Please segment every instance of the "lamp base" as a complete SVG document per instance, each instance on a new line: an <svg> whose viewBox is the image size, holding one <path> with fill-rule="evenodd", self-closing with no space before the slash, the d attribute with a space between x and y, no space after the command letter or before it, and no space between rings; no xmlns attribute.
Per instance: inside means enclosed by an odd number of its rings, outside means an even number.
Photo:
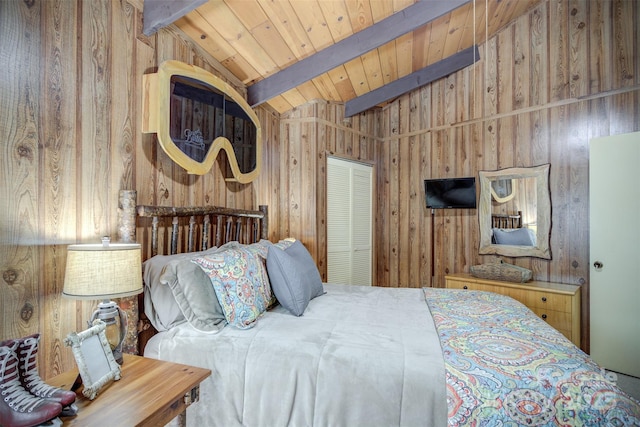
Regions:
<svg viewBox="0 0 640 427"><path fill-rule="evenodd" d="M127 316L114 301L104 300L98 304L97 310L93 314L89 324L90 327L95 319L101 319L106 325L105 333L110 344L114 358L119 365L123 365L122 345L127 332Z"/></svg>

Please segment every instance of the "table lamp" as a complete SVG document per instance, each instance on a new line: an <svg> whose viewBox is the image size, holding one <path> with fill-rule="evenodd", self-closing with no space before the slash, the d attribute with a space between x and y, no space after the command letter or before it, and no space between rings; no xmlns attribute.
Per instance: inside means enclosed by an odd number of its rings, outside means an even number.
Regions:
<svg viewBox="0 0 640 427"><path fill-rule="evenodd" d="M90 327L95 319L99 319L106 323L106 334L116 361L122 365L122 344L126 336L127 328L127 316L112 299L136 295L142 292L141 245L134 243L110 243L109 238L104 237L101 244L79 244L69 245L67 251L67 261L62 295L67 298L85 300L101 300L89 323Z"/></svg>

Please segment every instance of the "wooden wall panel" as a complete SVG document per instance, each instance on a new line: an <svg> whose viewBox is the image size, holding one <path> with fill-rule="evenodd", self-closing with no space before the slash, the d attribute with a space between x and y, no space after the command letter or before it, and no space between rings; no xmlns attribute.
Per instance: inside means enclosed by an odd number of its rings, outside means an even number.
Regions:
<svg viewBox="0 0 640 427"><path fill-rule="evenodd" d="M0 44L0 55L4 63L3 81L0 87L3 93L0 97L0 144L2 148L0 160L2 175L0 182L0 265L2 276L0 280L0 321L8 333L15 334L26 334L32 330L31 325L40 322L40 302L38 298L38 266L42 260L43 245L38 245L40 238L40 226L37 214L40 202L37 171L41 166L42 160L38 147L38 115L39 107L34 101L40 97L40 88L37 83L42 64L40 60L41 40L37 37L40 23L40 10L27 8L22 2L0 2L0 30L3 40ZM11 96L4 96L4 90L11 91ZM21 310L25 315L21 319Z"/></svg>
<svg viewBox="0 0 640 427"><path fill-rule="evenodd" d="M73 243L80 218L77 207L81 203L74 193L75 184L77 180L78 150L74 142L79 136L78 77L78 64L64 58L73 57L78 49L78 42L73 33L66 28L65 19L69 19L75 29L80 11L73 3L46 2L41 11L41 24L50 36L42 39L43 77L40 85L41 91L39 110L39 136L43 148L39 150L42 161L38 176L40 183L38 190L41 205L37 213L42 245L42 262L36 269L39 273L39 279L36 283L40 292L46 282L47 298L39 298L41 318L39 322L30 325L31 330L35 328L44 334L41 342L49 344L41 347L40 361L46 360L46 364L51 370L60 372L62 368L73 363L72 355L64 349L62 338L68 333L67 326L84 329L91 311L92 305L62 298L61 294L63 285L66 256L65 249L56 242ZM36 328L45 323L49 325L46 331Z"/></svg>
<svg viewBox="0 0 640 427"><path fill-rule="evenodd" d="M254 206L267 205L269 209L268 215L269 233L271 240L279 238L278 232L281 228L281 207L279 203L282 191L280 183L280 178L278 174L271 172L281 170L281 156L279 155L280 135L280 114L265 107L256 110L262 128L263 142L263 165L261 173L255 182L256 189L255 194L256 200Z"/></svg>
<svg viewBox="0 0 640 427"><path fill-rule="evenodd" d="M389 130L393 139L389 140L389 162L387 174L384 178L389 183L389 192L382 195L385 205L388 203L388 226L387 230L388 258L388 263L384 266L387 270L388 278L387 282L378 282L378 285L382 285L396 287L400 286L399 263L399 217L400 213L399 188L400 177L399 152L399 147L400 141L396 137L400 132L400 103L396 102L390 109L394 111Z"/></svg>
<svg viewBox="0 0 640 427"><path fill-rule="evenodd" d="M568 2L561 0L553 0L549 2L549 10L544 12L549 20L549 38L548 42L549 62L549 101L555 101L567 98L570 78L568 67L568 18Z"/></svg>

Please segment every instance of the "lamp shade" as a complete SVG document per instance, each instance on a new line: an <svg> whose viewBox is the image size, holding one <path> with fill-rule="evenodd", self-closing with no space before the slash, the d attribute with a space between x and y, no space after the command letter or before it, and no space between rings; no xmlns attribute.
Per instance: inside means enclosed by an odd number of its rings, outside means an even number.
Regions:
<svg viewBox="0 0 640 427"><path fill-rule="evenodd" d="M77 244L68 246L67 255L67 260L63 290L63 296L68 298L90 300L119 298L138 294L143 291L142 284L141 244L117 243L112 244L104 243L102 244Z"/></svg>

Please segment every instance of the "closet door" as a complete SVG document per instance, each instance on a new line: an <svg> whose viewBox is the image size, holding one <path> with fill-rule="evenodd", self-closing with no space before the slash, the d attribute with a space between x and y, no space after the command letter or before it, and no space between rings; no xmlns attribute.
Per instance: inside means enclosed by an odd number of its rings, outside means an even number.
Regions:
<svg viewBox="0 0 640 427"><path fill-rule="evenodd" d="M332 283L365 285L372 286L372 167L367 165L338 159L329 157L327 163L327 282Z"/></svg>
<svg viewBox="0 0 640 427"><path fill-rule="evenodd" d="M589 175L590 219L590 340L591 356L604 368L640 378L640 179L638 168L640 164L640 133L633 133L590 140Z"/></svg>

